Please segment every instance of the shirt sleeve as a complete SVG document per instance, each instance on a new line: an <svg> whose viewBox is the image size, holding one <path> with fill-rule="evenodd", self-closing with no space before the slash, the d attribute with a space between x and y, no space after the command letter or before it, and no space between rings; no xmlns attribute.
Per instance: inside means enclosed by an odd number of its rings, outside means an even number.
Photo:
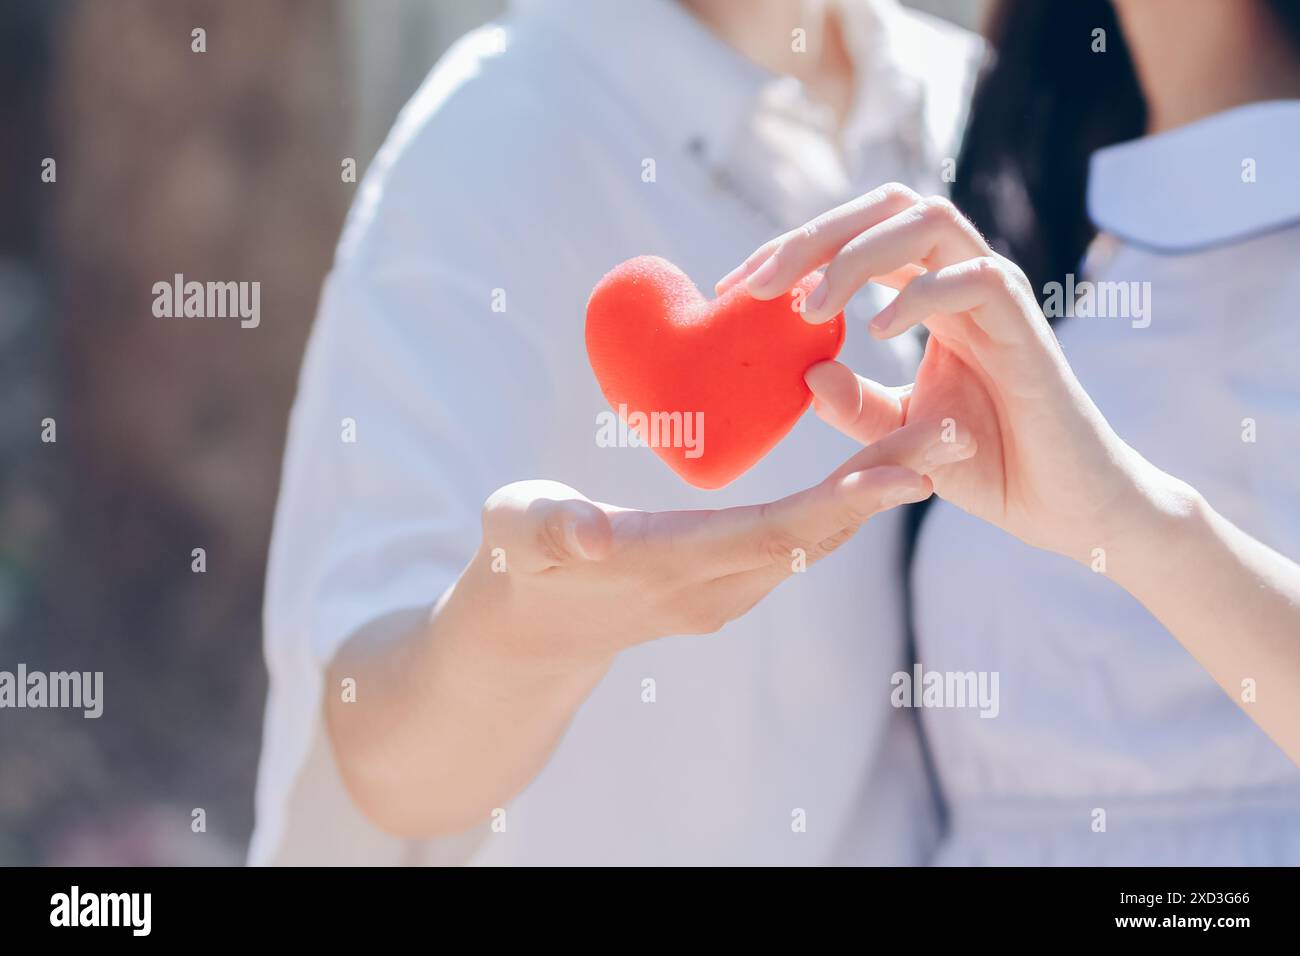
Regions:
<svg viewBox="0 0 1300 956"><path fill-rule="evenodd" d="M469 196L431 198L430 171L415 150L366 183L344 233L337 264L325 284L291 416L269 561L264 616L264 642L270 685L257 797L257 823L249 862L294 862L287 816L306 800L332 803L351 823L324 830L330 839L355 841L344 849L349 859L399 863L403 847L366 825L349 802L327 752L321 722L324 669L343 642L370 622L396 610L430 606L456 578L478 545L481 504L492 490L510 481L535 477L552 388L543 346L510 308L513 280L526 284L511 244L496 233L495 218ZM304 770L317 794L301 795Z"/></svg>

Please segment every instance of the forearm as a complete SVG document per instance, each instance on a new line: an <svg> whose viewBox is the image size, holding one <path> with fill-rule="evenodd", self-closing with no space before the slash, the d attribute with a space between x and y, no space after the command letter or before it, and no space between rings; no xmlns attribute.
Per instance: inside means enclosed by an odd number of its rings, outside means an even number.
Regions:
<svg viewBox="0 0 1300 956"><path fill-rule="evenodd" d="M1201 664L1232 699L1296 762L1300 765L1300 565L1260 543L1213 510L1201 496L1176 481L1152 497L1108 569L1117 582L1137 598Z"/></svg>
<svg viewBox="0 0 1300 956"><path fill-rule="evenodd" d="M475 558L430 613L414 612L379 622L346 642L328 668L325 717L338 768L355 802L378 826L396 834L419 837L453 834L477 824L519 792L540 770L577 710L620 650L670 634L710 634L752 607L790 573L786 544L797 541L813 562L831 551L869 517L895 504L928 496L928 482L915 470L942 441L935 428L902 426L851 461L853 467L801 492L764 505L708 511L650 513L595 504L570 487L546 479L511 483L490 495L483 509L483 541ZM350 678L355 684L355 699L340 692Z"/></svg>
<svg viewBox="0 0 1300 956"><path fill-rule="evenodd" d="M326 706L327 724L339 769L355 802L378 827L398 835L424 838L460 832L481 822L519 792L541 769L576 710L603 674L609 661L552 662L518 653L518 645L528 637L473 576L464 576L430 613L418 612L386 620L349 640L330 665ZM356 680L356 700L349 703L339 691L344 678Z"/></svg>

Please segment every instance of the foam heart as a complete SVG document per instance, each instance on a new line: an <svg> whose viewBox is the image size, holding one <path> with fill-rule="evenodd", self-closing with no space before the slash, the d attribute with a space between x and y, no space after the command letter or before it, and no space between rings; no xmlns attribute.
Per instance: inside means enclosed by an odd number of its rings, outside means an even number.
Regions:
<svg viewBox="0 0 1300 956"><path fill-rule="evenodd" d="M787 434L812 401L802 374L815 363L837 357L845 337L843 314L819 326L806 323L797 312L797 303L817 282L807 276L795 290L771 301L754 300L740 283L714 300L706 300L682 271L663 258L644 256L626 261L607 273L593 290L587 307L586 342L590 363L606 399L630 428L688 483L706 489L721 488L752 467Z"/></svg>

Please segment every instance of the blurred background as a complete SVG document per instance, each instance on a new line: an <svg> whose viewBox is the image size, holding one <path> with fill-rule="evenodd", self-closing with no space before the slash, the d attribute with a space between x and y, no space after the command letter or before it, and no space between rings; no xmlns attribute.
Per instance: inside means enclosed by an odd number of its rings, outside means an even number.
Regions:
<svg viewBox="0 0 1300 956"><path fill-rule="evenodd" d="M358 182L401 106L454 38L502 12L503 0L0 0L0 670L104 671L105 716L87 720L80 710L0 710L0 864L240 864L252 826L252 799L266 682L259 641L262 580L288 410L320 286L356 184L340 180L343 159L355 159ZM249 332L230 321L152 322L152 284L176 274L261 281L261 325ZM913 6L977 27L982 0L917 0ZM207 53L191 52L191 30L205 29ZM55 419L57 441L42 442L43 419ZM191 570L195 547L206 552L206 572ZM192 831L193 810L202 808L207 830ZM46 158L55 159L54 182L41 181Z"/></svg>

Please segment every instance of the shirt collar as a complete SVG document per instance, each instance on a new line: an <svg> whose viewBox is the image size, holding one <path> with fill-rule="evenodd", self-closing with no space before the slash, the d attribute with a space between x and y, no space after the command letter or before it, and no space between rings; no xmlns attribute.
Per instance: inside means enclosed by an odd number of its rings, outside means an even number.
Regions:
<svg viewBox="0 0 1300 956"><path fill-rule="evenodd" d="M1300 181L1295 174L1300 153L1300 100L1281 100L1255 103L1231 109L1178 128L1101 149L1091 157L1087 199L1089 215L1097 228L1131 243L1164 252L1188 252L1232 243L1300 222Z"/></svg>
<svg viewBox="0 0 1300 956"><path fill-rule="evenodd" d="M856 83L854 108L844 129L847 142L873 142L919 132L925 94L923 78L913 63L912 57L919 53L918 65L926 62L926 51L910 49L908 30L904 30L901 9L895 0L837 0L845 32L845 41L854 64Z"/></svg>
<svg viewBox="0 0 1300 956"><path fill-rule="evenodd" d="M679 147L719 161L755 111L764 91L782 78L753 63L709 31L674 0L515 0L513 6L540 17L574 42L580 54L593 62L659 128ZM923 84L905 65L894 26L903 15L896 0L834 0L842 13L846 44L854 62L856 91L854 111L844 131L847 143L904 135L910 120L919 123L924 96Z"/></svg>
<svg viewBox="0 0 1300 956"><path fill-rule="evenodd" d="M746 122L760 91L775 77L720 40L674 0L513 0L513 7L526 11L553 28L554 33L571 41L576 53L598 67L606 80L635 104L638 111L680 148L696 152L716 153L730 143L740 125Z"/></svg>

